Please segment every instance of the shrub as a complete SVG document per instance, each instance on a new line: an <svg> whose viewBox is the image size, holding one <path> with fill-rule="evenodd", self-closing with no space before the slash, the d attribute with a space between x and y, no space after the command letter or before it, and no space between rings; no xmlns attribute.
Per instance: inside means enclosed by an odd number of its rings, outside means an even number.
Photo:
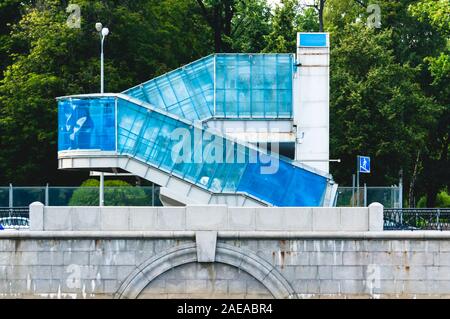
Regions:
<svg viewBox="0 0 450 319"><path fill-rule="evenodd" d="M151 194L149 197L142 188L132 187L129 183L118 180L107 180L105 183L105 190L104 194L105 206L147 206L151 205ZM82 183L81 187L74 192L69 202L69 206L99 206L99 181L94 179L89 179Z"/></svg>
<svg viewBox="0 0 450 319"><path fill-rule="evenodd" d="M449 208L450 206L450 196L446 190L442 190L437 194L435 207L438 208ZM427 196L422 196L418 202L417 205L418 208L422 208L426 207Z"/></svg>

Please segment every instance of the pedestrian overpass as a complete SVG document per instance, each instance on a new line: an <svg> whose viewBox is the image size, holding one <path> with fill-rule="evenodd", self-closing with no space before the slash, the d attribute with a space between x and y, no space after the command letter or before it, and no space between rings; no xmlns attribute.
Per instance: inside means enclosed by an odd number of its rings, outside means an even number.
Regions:
<svg viewBox="0 0 450 319"><path fill-rule="evenodd" d="M337 187L328 173L328 63L329 51L328 34L300 34L298 54L213 54L120 93L77 95L58 98L58 157L60 169L112 172L128 172L161 186L161 200L165 205L210 204L226 204L232 206L334 206Z"/></svg>

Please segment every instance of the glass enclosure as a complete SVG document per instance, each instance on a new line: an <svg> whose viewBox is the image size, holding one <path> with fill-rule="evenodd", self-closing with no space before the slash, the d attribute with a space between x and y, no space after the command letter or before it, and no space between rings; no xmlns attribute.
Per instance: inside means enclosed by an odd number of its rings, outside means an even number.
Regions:
<svg viewBox="0 0 450 319"><path fill-rule="evenodd" d="M273 155L266 155L253 149L216 135L156 112L150 112L141 106L119 99L118 106L118 153L130 155L199 186L217 193L224 192L244 192L262 199L277 206L318 206L322 204L327 184L326 178L296 166ZM179 145L183 145L189 154L180 152ZM215 149L219 154L210 152ZM272 166L273 172L268 171Z"/></svg>
<svg viewBox="0 0 450 319"><path fill-rule="evenodd" d="M115 98L104 97L93 100L85 99L71 99L58 101L58 151L68 150L87 149L91 150L95 149L103 151L111 151L115 150Z"/></svg>
<svg viewBox="0 0 450 319"><path fill-rule="evenodd" d="M216 56L216 84L215 88L216 98L215 116L226 118L290 118L292 115L292 88L293 66L293 56L289 54L259 54L255 55L230 54Z"/></svg>
<svg viewBox="0 0 450 319"><path fill-rule="evenodd" d="M205 120L213 117L224 118L292 118L292 86L294 62L294 55L290 54L215 54L196 61L128 90L123 93L156 106L178 116L191 120Z"/></svg>
<svg viewBox="0 0 450 319"><path fill-rule="evenodd" d="M277 154L271 155L235 142L204 129L166 115L154 109L144 107L119 98L116 103L110 98L88 98L82 103L77 99L61 99L59 109L71 108L71 103L75 103L75 107L80 104L96 110L97 114L117 114L117 153L132 156L146 163L215 193L241 192L260 198L277 206L322 206L327 185L327 178L295 165L290 161L279 158ZM86 133L85 140L95 140L97 132L107 131L116 132L108 127L103 131L101 127ZM117 110L109 112L98 110L104 108L110 109L111 105L117 105ZM115 145L108 139L108 146L102 149L112 150L109 146ZM100 123L115 123L114 118ZM59 150L66 150L66 144L62 144ZM59 124L60 127L65 125L65 117ZM74 149L80 149L81 144L77 143ZM92 144L83 144L89 149ZM289 191L280 191L284 188Z"/></svg>

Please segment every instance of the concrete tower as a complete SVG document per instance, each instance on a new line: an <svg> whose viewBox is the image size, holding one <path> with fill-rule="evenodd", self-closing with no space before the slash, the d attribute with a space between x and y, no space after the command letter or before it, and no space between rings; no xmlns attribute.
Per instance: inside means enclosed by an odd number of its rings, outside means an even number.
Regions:
<svg viewBox="0 0 450 319"><path fill-rule="evenodd" d="M294 129L296 126L296 149L295 160L328 173L329 171L329 66L330 56L329 33L298 33L297 38L297 69L294 76L293 84L294 88L293 92L294 98L293 113L294 117L293 121Z"/></svg>

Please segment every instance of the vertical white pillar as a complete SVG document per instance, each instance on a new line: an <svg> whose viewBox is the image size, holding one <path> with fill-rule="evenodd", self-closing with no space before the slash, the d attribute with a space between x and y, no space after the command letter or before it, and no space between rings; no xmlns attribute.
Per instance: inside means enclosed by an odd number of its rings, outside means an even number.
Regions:
<svg viewBox="0 0 450 319"><path fill-rule="evenodd" d="M45 189L45 206L49 206L49 185L47 182Z"/></svg>
<svg viewBox="0 0 450 319"><path fill-rule="evenodd" d="M99 194L99 206L102 207L104 206L104 173L102 172L100 172L100 177Z"/></svg>
<svg viewBox="0 0 450 319"><path fill-rule="evenodd" d="M40 231L44 230L44 204L43 204L39 202L34 202L29 205L29 226L31 231Z"/></svg>
<svg viewBox="0 0 450 319"><path fill-rule="evenodd" d="M294 115L294 124L297 128L296 150L295 159L301 163L305 164L327 173L329 172L329 60L330 56L329 33L297 33L297 70L294 77L293 91L294 101L293 113Z"/></svg>
<svg viewBox="0 0 450 319"><path fill-rule="evenodd" d="M14 201L13 200L13 187L11 183L9 185L9 208L12 208L13 206Z"/></svg>

